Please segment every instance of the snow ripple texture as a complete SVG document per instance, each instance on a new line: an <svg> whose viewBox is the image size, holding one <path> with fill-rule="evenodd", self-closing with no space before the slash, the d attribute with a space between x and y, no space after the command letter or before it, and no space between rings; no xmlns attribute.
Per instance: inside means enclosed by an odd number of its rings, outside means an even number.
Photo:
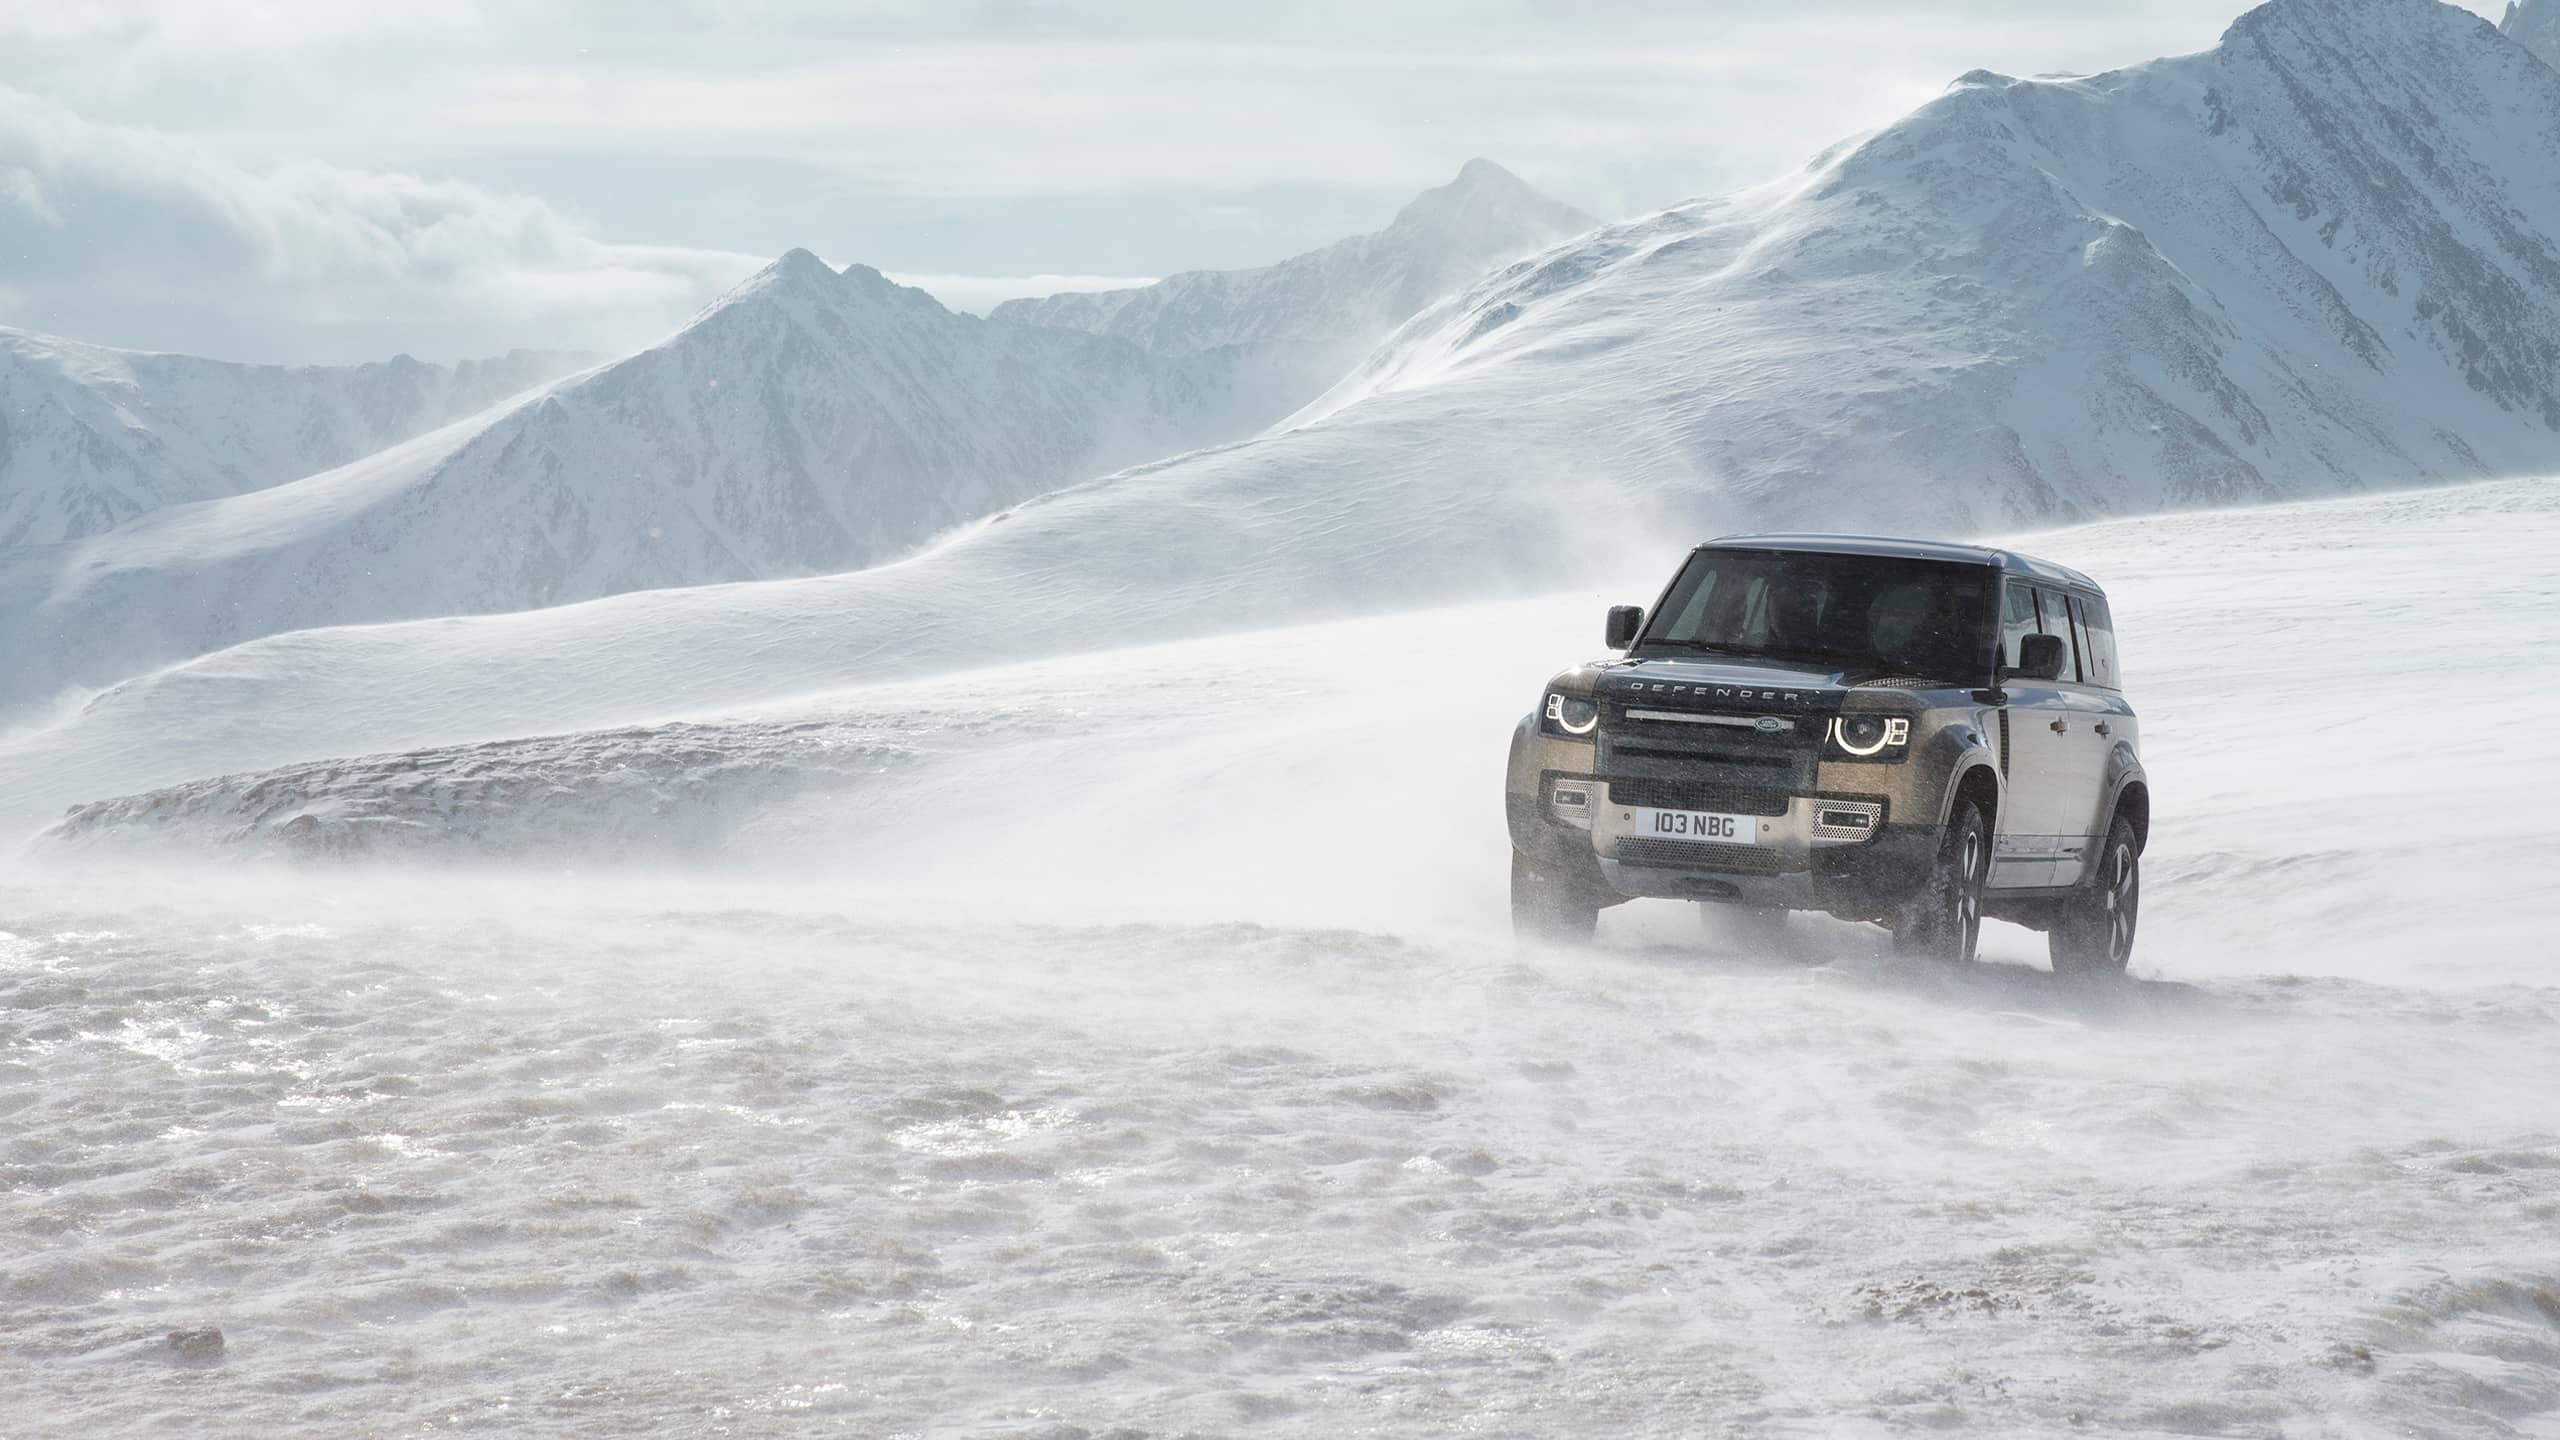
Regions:
<svg viewBox="0 0 2560 1440"><path fill-rule="evenodd" d="M819 1426L865 1434L1671 1434L1956 1429L1985 1433L2249 1433L2356 1423L2436 1435L2511 1435L2560 1411L2560 1147L2546 1102L2560 1084L2560 1011L2547 988L2440 994L2340 981L2142 982L2092 998L2024 969L1920 973L1833 942L1821 968L1659 944L1588 957L1513 959L1505 946L1257 927L897 925L722 902L582 910L443 886L262 892L233 878L219 897L171 883L142 911L118 894L8 891L0 963L0 1331L10 1415L44 1433L778 1434ZM226 1344L208 1359L168 1338L210 1326Z"/></svg>

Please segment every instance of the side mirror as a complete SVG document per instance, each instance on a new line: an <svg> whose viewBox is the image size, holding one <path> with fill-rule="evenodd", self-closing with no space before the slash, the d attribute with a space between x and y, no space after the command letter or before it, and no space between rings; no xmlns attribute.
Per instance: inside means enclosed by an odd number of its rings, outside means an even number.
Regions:
<svg viewBox="0 0 2560 1440"><path fill-rule="evenodd" d="M1642 627L1645 613L1642 607L1621 605L1608 610L1605 637L1606 648L1621 651L1631 648Z"/></svg>
<svg viewBox="0 0 2560 1440"><path fill-rule="evenodd" d="M2063 637L2047 634L2032 634L2022 637L2020 645L2020 659L2014 673L2021 679L2050 682L2060 679L2067 665L2068 656Z"/></svg>

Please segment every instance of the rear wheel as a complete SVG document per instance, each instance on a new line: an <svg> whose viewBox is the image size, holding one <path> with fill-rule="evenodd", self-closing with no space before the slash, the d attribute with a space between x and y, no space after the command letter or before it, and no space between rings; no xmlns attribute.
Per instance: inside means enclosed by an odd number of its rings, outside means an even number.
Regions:
<svg viewBox="0 0 2560 1440"><path fill-rule="evenodd" d="M1958 803L1923 891L1907 907L1894 933L1897 950L1953 964L1969 964L1977 953L1982 915L1982 901L1989 861L1989 829L1977 804L1967 799Z"/></svg>
<svg viewBox="0 0 2560 1440"><path fill-rule="evenodd" d="M2060 975L2076 977L2106 977L2126 973L2135 936L2140 896L2139 845L2131 820L2120 814L2111 823L2091 885L2067 901L2048 939L2053 970Z"/></svg>
<svg viewBox="0 0 2560 1440"><path fill-rule="evenodd" d="M1510 886L1511 913L1516 938L1544 942L1587 942L1595 932L1600 902L1571 878L1540 867L1515 850L1512 856Z"/></svg>

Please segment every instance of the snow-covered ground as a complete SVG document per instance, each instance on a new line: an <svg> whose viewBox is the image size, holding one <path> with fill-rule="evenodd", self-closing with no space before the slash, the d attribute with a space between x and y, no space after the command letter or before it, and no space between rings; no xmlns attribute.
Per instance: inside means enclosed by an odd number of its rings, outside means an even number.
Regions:
<svg viewBox="0 0 2560 1440"><path fill-rule="evenodd" d="M2110 585L2159 799L2136 982L2088 991L2055 984L2028 933L1999 928L1963 974L1894 962L1865 929L1800 919L1776 954L1659 904L1611 912L1595 952L1518 953L1502 931L1498 774L1506 730L1551 667L1592 649L1601 605L1641 586L1064 658L549 739L458 734L449 750L214 781L83 812L0 884L0 1309L0 1412L87 1431L1000 1434L1692 1433L2549 1434L2560 1421L2560 895L2560 838L2531 799L2560 789L2535 711L2559 691L2560 484L2510 484L2093 526L2029 543ZM221 1358L187 1357L168 1331L220 1327Z"/></svg>

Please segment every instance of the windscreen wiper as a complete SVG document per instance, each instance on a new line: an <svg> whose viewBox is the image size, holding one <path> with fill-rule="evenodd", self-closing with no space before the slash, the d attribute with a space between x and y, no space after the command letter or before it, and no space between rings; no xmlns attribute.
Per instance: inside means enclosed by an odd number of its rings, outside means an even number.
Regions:
<svg viewBox="0 0 2560 1440"><path fill-rule="evenodd" d="M1830 666L1848 666L1851 662L1839 656L1817 651L1782 648L1756 648L1696 640L1654 640L1644 644L1692 650L1736 658L1786 660Z"/></svg>
<svg viewBox="0 0 2560 1440"><path fill-rule="evenodd" d="M1756 653L1729 645L1697 640L1649 639L1638 642L1644 646L1682 649L1747 658Z"/></svg>

